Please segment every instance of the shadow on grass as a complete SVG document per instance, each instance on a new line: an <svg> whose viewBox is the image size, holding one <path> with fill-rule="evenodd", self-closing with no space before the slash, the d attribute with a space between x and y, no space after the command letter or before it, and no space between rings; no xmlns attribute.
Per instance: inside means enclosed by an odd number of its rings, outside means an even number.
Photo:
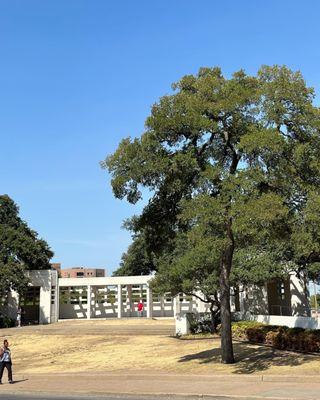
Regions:
<svg viewBox="0 0 320 400"><path fill-rule="evenodd" d="M282 351L270 347L253 345L246 343L234 343L234 352L236 363L232 365L233 369L232 373L237 374L249 374L264 371L274 366L284 366L291 367L301 365L312 361L316 359L320 359L320 356ZM211 350L204 351L197 353L186 355L180 358L179 362L183 363L194 360L199 360L200 364L213 363L221 363L221 352L220 348L211 349Z"/></svg>

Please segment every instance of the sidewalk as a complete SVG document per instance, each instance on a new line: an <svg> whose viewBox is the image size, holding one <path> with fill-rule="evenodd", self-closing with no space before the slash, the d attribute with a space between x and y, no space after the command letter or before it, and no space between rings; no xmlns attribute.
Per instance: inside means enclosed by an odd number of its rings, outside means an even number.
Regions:
<svg viewBox="0 0 320 400"><path fill-rule="evenodd" d="M108 373L46 374L39 374L20 376L15 377L17 382L13 385L5 384L0 387L0 393L37 393L78 395L82 394L103 395L111 394L142 395L183 395L206 398L211 396L236 397L246 399L309 399L320 399L320 376L314 376L237 375L194 375L163 373L148 373L144 371L129 373Z"/></svg>

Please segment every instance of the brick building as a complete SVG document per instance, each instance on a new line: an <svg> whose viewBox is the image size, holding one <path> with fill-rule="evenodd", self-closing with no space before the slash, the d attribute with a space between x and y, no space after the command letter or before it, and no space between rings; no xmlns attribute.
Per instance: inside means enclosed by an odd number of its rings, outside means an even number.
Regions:
<svg viewBox="0 0 320 400"><path fill-rule="evenodd" d="M71 267L73 268L62 269L59 271L61 278L81 278L100 277L105 277L105 269L90 268L84 267Z"/></svg>

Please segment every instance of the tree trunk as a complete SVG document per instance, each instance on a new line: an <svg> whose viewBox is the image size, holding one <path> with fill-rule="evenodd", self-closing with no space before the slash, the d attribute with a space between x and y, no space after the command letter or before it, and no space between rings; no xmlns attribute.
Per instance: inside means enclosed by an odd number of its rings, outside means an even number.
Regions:
<svg viewBox="0 0 320 400"><path fill-rule="evenodd" d="M223 263L220 277L221 297L220 302L221 300L221 341L222 363L234 363L234 358L232 341L231 324L230 296L229 272L227 266Z"/></svg>
<svg viewBox="0 0 320 400"><path fill-rule="evenodd" d="M222 363L234 363L234 359L232 339L231 324L230 294L230 283L229 278L232 265L233 254L234 250L234 243L233 236L231 228L231 220L230 220L227 228L228 234L230 241L225 250L222 256L221 264L220 281L220 290L221 296L220 300L221 308L221 341Z"/></svg>
<svg viewBox="0 0 320 400"><path fill-rule="evenodd" d="M211 320L211 333L216 333L216 317L215 319L216 314L214 309L214 305L212 302L210 306Z"/></svg>
<svg viewBox="0 0 320 400"><path fill-rule="evenodd" d="M217 306L216 302L211 302L210 306L211 320L211 333L217 333L218 319L218 317L220 312L220 308ZM215 305L217 308L218 309L214 309Z"/></svg>

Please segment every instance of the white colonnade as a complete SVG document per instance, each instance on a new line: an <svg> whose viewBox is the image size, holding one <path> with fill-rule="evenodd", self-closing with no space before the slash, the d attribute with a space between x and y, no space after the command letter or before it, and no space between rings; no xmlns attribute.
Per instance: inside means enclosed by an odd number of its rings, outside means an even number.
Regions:
<svg viewBox="0 0 320 400"><path fill-rule="evenodd" d="M180 310L179 300L173 299L169 294L166 296L153 296L151 288L149 284L153 276L126 276L124 277L74 278L60 278L59 283L60 293L62 290L62 295L59 302L59 318L75 319L80 318L85 318L89 320L95 318L121 318L138 316L137 307L139 301L142 300L144 305L143 316L148 318L165 316L172 317Z"/></svg>

